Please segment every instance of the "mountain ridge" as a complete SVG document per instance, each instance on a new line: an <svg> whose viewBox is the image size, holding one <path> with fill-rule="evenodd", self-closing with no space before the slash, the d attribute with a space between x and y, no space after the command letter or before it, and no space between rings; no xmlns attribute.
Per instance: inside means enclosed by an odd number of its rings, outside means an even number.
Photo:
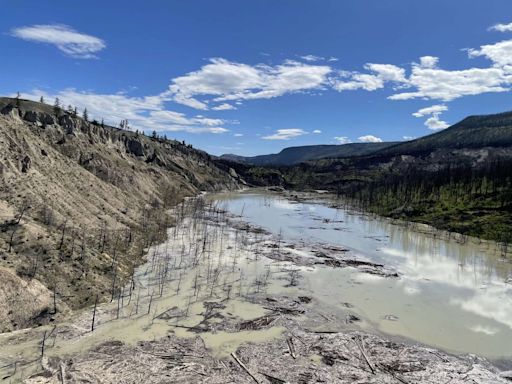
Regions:
<svg viewBox="0 0 512 384"><path fill-rule="evenodd" d="M379 150L395 144L395 142L385 142L381 143L359 143L337 144L327 144L287 147L275 154L261 155L249 157L227 154L220 156L221 159L234 161L261 166L272 165L277 166L292 165L307 161L311 161L326 158L362 156L370 154Z"/></svg>
<svg viewBox="0 0 512 384"><path fill-rule="evenodd" d="M234 154L225 154L219 157L223 160L238 162L258 166L291 166L304 162L308 162L331 158L342 158L378 156L415 155L430 153L438 149L451 149L493 147L503 147L512 145L512 111L485 115L471 115L443 130L404 142L354 143L335 145L326 144L288 147L275 154L252 156L241 156Z"/></svg>

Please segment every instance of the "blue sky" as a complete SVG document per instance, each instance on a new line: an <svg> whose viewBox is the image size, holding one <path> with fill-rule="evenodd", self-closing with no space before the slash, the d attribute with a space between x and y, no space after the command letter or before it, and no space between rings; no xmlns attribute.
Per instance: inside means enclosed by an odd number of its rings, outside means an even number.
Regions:
<svg viewBox="0 0 512 384"><path fill-rule="evenodd" d="M91 116L115 125L126 117L133 129L155 130L170 137L186 141L213 154L232 153L251 155L276 152L287 146L368 141L396 141L426 135L454 123L468 115L512 110L509 90L512 84L512 2L508 0L436 0L422 1L400 0L315 1L285 0L239 1L232 0L140 1L8 1L0 0L0 53L0 95L12 95L19 91L25 97L37 99L43 94L50 104L57 95L65 103L87 108Z"/></svg>

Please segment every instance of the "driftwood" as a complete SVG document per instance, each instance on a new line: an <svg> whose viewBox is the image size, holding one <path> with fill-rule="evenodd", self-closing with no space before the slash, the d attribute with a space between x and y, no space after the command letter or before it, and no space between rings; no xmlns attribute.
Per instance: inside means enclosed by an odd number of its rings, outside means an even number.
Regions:
<svg viewBox="0 0 512 384"><path fill-rule="evenodd" d="M295 348L293 343L293 339L290 337L286 339L289 350L291 355L293 359L296 359Z"/></svg>
<svg viewBox="0 0 512 384"><path fill-rule="evenodd" d="M233 358L248 375L258 384L260 384L259 380L255 377L245 365L237 356L235 352L232 352L231 355Z"/></svg>
<svg viewBox="0 0 512 384"><path fill-rule="evenodd" d="M373 374L375 374L375 369L369 359L365 351L362 339L360 337L359 339L359 343L356 338L354 340L366 362L372 373Z"/></svg>

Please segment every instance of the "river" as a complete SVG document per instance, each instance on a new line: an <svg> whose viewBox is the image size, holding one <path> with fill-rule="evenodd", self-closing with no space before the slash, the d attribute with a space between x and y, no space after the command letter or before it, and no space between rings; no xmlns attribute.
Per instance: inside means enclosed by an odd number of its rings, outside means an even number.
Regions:
<svg viewBox="0 0 512 384"><path fill-rule="evenodd" d="M302 271L305 277L301 285L306 292L330 306L339 307L350 303L355 311L376 330L386 334L404 337L454 353L472 353L492 358L512 358L512 262L503 259L496 244L471 240L464 242L421 232L403 225L397 225L386 219L370 216L344 209L331 208L323 201L296 202L275 194L242 193L222 196L223 208L235 214L242 215L246 221L282 235L284 240L333 244L349 248L354 255L395 268L401 276L397 280L362 273L353 268L337 269L323 267Z"/></svg>

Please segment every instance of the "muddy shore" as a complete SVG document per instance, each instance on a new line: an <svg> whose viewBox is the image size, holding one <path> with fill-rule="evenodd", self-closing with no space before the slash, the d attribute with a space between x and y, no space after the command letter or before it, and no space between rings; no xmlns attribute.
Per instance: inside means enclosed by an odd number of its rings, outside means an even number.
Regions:
<svg viewBox="0 0 512 384"><path fill-rule="evenodd" d="M306 268L356 268L365 273L389 279L400 279L399 273L383 265L357 258L347 249L319 244L291 243L246 222L201 199L191 199L175 211L177 225L169 230L169 242L148 250L147 264L139 268L132 281L111 303L83 311L67 322L48 329L33 329L2 337L1 342L6 348L0 357L6 367L0 370L4 381L35 383L88 382L119 383L207 382L212 383L310 383L314 382L345 383L466 383L504 383L508 382L486 360L473 356L454 356L423 346L397 342L365 332L362 319L352 312L347 302L345 312L327 313L318 306L314 299L300 290L301 269ZM51 332L45 351L38 356L42 332ZM27 364L33 358L36 364Z"/></svg>

